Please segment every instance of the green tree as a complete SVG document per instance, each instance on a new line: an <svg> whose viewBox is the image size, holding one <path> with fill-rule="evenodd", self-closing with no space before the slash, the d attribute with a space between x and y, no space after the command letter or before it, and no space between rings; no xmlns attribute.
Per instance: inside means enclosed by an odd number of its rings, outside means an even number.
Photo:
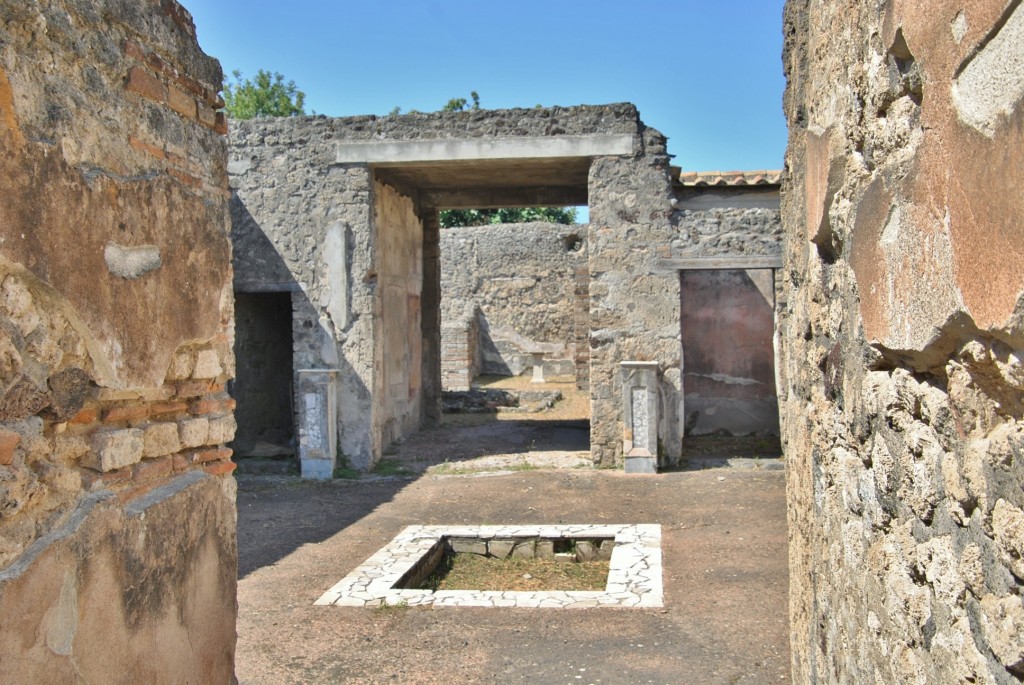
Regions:
<svg viewBox="0 0 1024 685"><path fill-rule="evenodd" d="M447 210L440 211L440 224L442 228L484 225L506 223L542 222L562 224L575 224L577 217L577 208L541 207L519 208ZM457 111L480 110L480 99L477 91L470 91L471 102L464 98L451 98L440 111ZM398 114L397 108L391 113Z"/></svg>
<svg viewBox="0 0 1024 685"><path fill-rule="evenodd" d="M232 72L232 79L225 84L224 91L225 108L229 118L240 120L258 117L285 117L305 114L304 105L305 93L299 90L294 82L290 80L286 82L280 73L271 73L261 69L252 80L242 78L242 74L238 69Z"/></svg>
<svg viewBox="0 0 1024 685"><path fill-rule="evenodd" d="M472 102L471 106L467 98L452 98L443 106L441 111L465 111L468 105L470 110L480 110L480 99L477 91L471 91L470 95Z"/></svg>
<svg viewBox="0 0 1024 685"><path fill-rule="evenodd" d="M446 210L440 211L440 224L442 228L447 228L469 226L477 226L506 223L543 222L561 224L575 224L577 217L577 211L575 207L527 207L521 208Z"/></svg>

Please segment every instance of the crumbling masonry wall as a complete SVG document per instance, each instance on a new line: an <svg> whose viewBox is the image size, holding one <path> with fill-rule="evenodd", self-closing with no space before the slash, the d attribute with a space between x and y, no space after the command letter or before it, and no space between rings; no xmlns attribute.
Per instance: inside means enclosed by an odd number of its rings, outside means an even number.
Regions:
<svg viewBox="0 0 1024 685"><path fill-rule="evenodd" d="M0 672L6 682L231 682L233 671L236 569L234 483L228 443L234 432L233 403L223 389L233 372L230 250L227 229L226 127L220 107L221 67L199 49L190 15L173 0L137 2L1 0L0 5L0 174L5 186L0 211Z"/></svg>
<svg viewBox="0 0 1024 685"><path fill-rule="evenodd" d="M588 196L592 218L586 235L567 236L560 249L585 245L558 287L564 296L537 295L536 304L563 297L566 305L554 319L574 362L578 385L590 387L592 414L592 454L603 465L621 465L629 429L623 425L621 361L654 361L660 367L650 406L658 408L658 444L650 446L661 464L675 463L681 453L680 292L678 268L664 261L678 258L778 254L777 209L750 205L728 208L711 205L690 206L676 198L663 135L643 124L632 104L336 118L307 117L239 122L232 125L230 159L236 289L293 291L295 369L336 369L339 451L356 468L367 469L380 457L382 446L412 428L413 410L400 422L386 405L399 395L404 381L412 395L420 387L420 422L438 419L442 366L456 375L455 362L468 368L476 359L465 342L442 347L438 211L481 190L475 171L491 168L486 191L500 187L506 173L543 172L553 160L573 160L558 172L577 176L516 182L549 184L534 201L546 190L572 188L576 200ZM381 264L394 247L385 244L379 218L382 192L401 200L409 228L422 234L422 289L419 294L422 366L403 367L409 378L383 380L387 331L381 315L403 311L400 295L386 295ZM513 273L515 259L505 255L497 268L507 280L490 296L506 316L517 296L547 284L543 275ZM473 280L490 267L470 254L491 249L479 242L454 251L452 279ZM463 339L469 333L465 309L447 317ZM540 333L516 313L512 327L526 327L528 339ZM441 157L397 158L415 148ZM415 342L395 339L387 344L415 352ZM529 241L521 240L511 254L530 253ZM539 274L562 272L543 261ZM611 138L618 147L587 147ZM539 159L515 152L532 146ZM409 281L403 286L407 297L415 296ZM452 194L456 182L469 194ZM380 153L376 168L368 159Z"/></svg>
<svg viewBox="0 0 1024 685"><path fill-rule="evenodd" d="M632 155L597 158L591 168L590 195L598 198L603 224L590 227L591 239L596 229L624 241L635 223L640 244L659 244L669 253L671 185L663 137L643 127L632 104L606 106L338 118L308 117L240 122L232 125L229 171L236 197L231 206L235 232L260 231L267 239L236 242L235 264L239 283L254 284L260 275L242 269L248 264L282 262L298 288L296 310L303 320L295 324L296 372L307 362L311 368L337 368L339 449L356 468L368 468L380 457L386 422L378 389L377 345L382 333L373 315L380 310L380 235L374 219L374 184L390 185L365 163L338 162L338 143L431 140L505 139L627 133L635 138ZM590 270L621 283L625 291L591 293L591 319L618 310L606 320L617 328L592 333L589 345L599 348L616 341L597 362L601 371L594 398L604 425L596 457L609 465L621 458L622 436L618 362L621 355L648 355L666 366L668 404L678 393L678 279L674 271L655 272L654 253L611 246L598 265L590 257ZM440 346L428 332L437 313L425 295L439 287L436 209L424 203L416 188L391 186L395 192L409 199L424 227L422 323L424 417L429 417L440 396ZM679 455L677 417L669 411L664 444L670 459ZM619 274L609 264L628 254L628 273ZM627 291L634 277L643 282L642 294ZM237 248L241 243L265 256L249 257Z"/></svg>
<svg viewBox="0 0 1024 685"><path fill-rule="evenodd" d="M476 371L483 374L520 375L532 367L531 349L544 349L546 374L573 374L577 335L574 316L576 295L575 271L586 264L586 226L538 223L448 228L441 230L441 290L442 326L461 338L460 328L448 324L463 321L470 310L475 310L482 344L476 359L464 354L467 360L478 364ZM457 343L442 334L442 346L454 349Z"/></svg>
<svg viewBox="0 0 1024 685"><path fill-rule="evenodd" d="M780 387L788 481L794 681L863 683L1020 682L1024 674L1024 236L1021 161L1024 157L1024 10L1019 1L901 0L884 3L789 0L785 16L786 114L791 127L782 207L786 234Z"/></svg>

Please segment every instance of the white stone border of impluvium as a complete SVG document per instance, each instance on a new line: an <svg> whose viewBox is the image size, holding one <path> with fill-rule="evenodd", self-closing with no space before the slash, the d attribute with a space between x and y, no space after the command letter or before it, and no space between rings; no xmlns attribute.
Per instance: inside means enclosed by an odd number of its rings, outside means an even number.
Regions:
<svg viewBox="0 0 1024 685"><path fill-rule="evenodd" d="M320 597L315 605L356 606L423 606L550 608L576 608L621 607L654 608L663 606L661 526L656 524L624 524L620 525L544 525L466 526L416 525L407 527L387 545L374 554ZM426 557L442 549L446 538L490 540L503 539L614 539L615 544L610 557L608 581L604 591L518 591L402 589L394 587Z"/></svg>

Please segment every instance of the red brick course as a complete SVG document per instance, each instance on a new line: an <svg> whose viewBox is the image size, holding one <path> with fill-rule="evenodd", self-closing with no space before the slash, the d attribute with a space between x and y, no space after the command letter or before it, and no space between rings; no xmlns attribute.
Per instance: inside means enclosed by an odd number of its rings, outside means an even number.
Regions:
<svg viewBox="0 0 1024 685"><path fill-rule="evenodd" d="M128 406L110 407L103 411L103 423L114 423L136 421L144 419L149 416L149 407L144 404Z"/></svg>
<svg viewBox="0 0 1024 685"><path fill-rule="evenodd" d="M230 461L220 461L207 464L202 467L204 471L214 476L231 474L237 467L237 463Z"/></svg>
<svg viewBox="0 0 1024 685"><path fill-rule="evenodd" d="M8 431L0 431L0 465L6 466L13 463L14 453L21 439L18 434Z"/></svg>
<svg viewBox="0 0 1024 685"><path fill-rule="evenodd" d="M190 405L189 410L193 415L199 415L220 414L232 412L236 406L236 401L231 397L216 398L208 397L194 402Z"/></svg>
<svg viewBox="0 0 1024 685"><path fill-rule="evenodd" d="M137 93L147 98L156 102L165 103L167 99L167 89L162 80L150 74L142 68L134 65L129 71L127 81L125 86L128 91Z"/></svg>
<svg viewBox="0 0 1024 685"><path fill-rule="evenodd" d="M181 413L187 411L188 405L184 402L179 401L173 402L160 403L152 405L149 412L151 416L164 416L164 415Z"/></svg>
<svg viewBox="0 0 1024 685"><path fill-rule="evenodd" d="M219 448L199 451L192 454L191 462L201 464L221 460L229 460L234 452L228 448Z"/></svg>

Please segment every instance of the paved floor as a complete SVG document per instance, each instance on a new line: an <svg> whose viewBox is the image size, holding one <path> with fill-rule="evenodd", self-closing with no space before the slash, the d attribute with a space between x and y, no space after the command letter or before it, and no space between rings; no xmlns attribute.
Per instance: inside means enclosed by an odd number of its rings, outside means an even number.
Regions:
<svg viewBox="0 0 1024 685"><path fill-rule="evenodd" d="M498 475L439 475L310 484L286 477L241 476L238 496L240 573L237 672L241 684L326 683L788 683L787 558L784 472L776 470L723 468L648 476L627 476L619 472L586 469L524 470ZM661 609L595 609L561 610L427 607L371 608L314 606L315 599L410 524L556 524L657 523L662 525L665 604Z"/></svg>

